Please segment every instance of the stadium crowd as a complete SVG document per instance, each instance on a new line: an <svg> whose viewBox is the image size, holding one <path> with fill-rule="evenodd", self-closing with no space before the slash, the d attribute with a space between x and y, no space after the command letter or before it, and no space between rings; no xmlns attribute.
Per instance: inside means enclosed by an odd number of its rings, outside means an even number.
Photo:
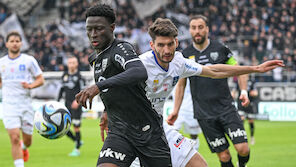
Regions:
<svg viewBox="0 0 296 167"><path fill-rule="evenodd" d="M149 43L150 38L147 32L147 27L158 17L167 17L173 20L178 27L181 33L184 26L188 29L187 21L192 14L202 14L209 18L210 36L211 39L217 39L227 44L236 55L239 61L247 65L254 65L270 59L284 59L286 66L286 70L279 68L273 71L269 76L260 78L261 81L296 81L296 40L293 39L296 35L296 0L197 0L169 0L167 5L161 7L151 15L141 19L137 13L131 0L113 0L112 4L117 13L116 28L115 33L117 38L123 39L128 41L134 45L138 53L142 53L150 49ZM73 55L79 58L80 70L90 70L87 58L93 51L90 47L78 48L74 45L72 39L60 30L59 26L62 21L67 21L70 25L77 24L81 24L85 21L84 10L97 2L93 0L57 0L53 8L58 8L59 14L58 22L49 23L44 27L39 27L30 28L24 27L28 41L30 45L29 53L35 56L43 71L60 71L64 69L66 60L69 55ZM0 24L12 13L6 6L0 3ZM190 36L186 36L180 39L180 49L184 48L190 43ZM5 52L5 43L4 38L0 35L0 56ZM288 75L282 75L285 70Z"/></svg>

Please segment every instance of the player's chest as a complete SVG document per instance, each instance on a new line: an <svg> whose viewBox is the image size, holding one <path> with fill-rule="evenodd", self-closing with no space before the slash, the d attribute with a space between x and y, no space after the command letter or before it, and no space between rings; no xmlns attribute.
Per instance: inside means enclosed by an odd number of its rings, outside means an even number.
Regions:
<svg viewBox="0 0 296 167"><path fill-rule="evenodd" d="M111 59L107 57L105 57L95 62L94 67L94 74L95 78L97 81L104 80L114 75L119 73L118 69L115 67L111 61Z"/></svg>
<svg viewBox="0 0 296 167"><path fill-rule="evenodd" d="M64 75L62 79L63 79L63 82L64 86L70 88L68 89L73 89L78 82L79 81L79 77L76 75L71 75L65 74L67 75Z"/></svg>
<svg viewBox="0 0 296 167"><path fill-rule="evenodd" d="M222 53L218 51L212 50L214 51L207 51L201 52L195 51L197 52L192 52L188 58L194 60L198 63L204 65L220 64L224 64L225 62L223 53Z"/></svg>
<svg viewBox="0 0 296 167"><path fill-rule="evenodd" d="M21 74L25 74L27 71L28 73L29 65L22 61L8 61L4 63L1 63L1 71L2 75L6 75Z"/></svg>
<svg viewBox="0 0 296 167"><path fill-rule="evenodd" d="M179 79L179 75L176 73L171 73L165 72L167 73L162 72L158 73L157 72L151 73L148 72L148 79L146 83L148 87L150 92L154 93L159 92L170 92L177 83Z"/></svg>

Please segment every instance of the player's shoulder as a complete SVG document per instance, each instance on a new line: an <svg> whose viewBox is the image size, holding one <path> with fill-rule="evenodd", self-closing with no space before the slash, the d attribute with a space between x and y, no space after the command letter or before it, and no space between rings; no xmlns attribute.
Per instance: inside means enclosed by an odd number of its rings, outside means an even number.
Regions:
<svg viewBox="0 0 296 167"><path fill-rule="evenodd" d="M21 53L21 57L26 60L32 61L36 60L33 56L25 53Z"/></svg>
<svg viewBox="0 0 296 167"><path fill-rule="evenodd" d="M114 51L119 54L127 54L129 50L130 51L133 51L135 54L135 50L133 46L133 45L126 41L115 39L116 41L114 43L113 48L114 46Z"/></svg>
<svg viewBox="0 0 296 167"><path fill-rule="evenodd" d="M211 47L214 48L220 49L223 48L228 48L228 46L224 43L220 41L216 40L211 40L210 43Z"/></svg>
<svg viewBox="0 0 296 167"><path fill-rule="evenodd" d="M148 51L140 55L139 56L140 59L146 68L152 67L152 69L155 64L154 55L154 54L152 50Z"/></svg>
<svg viewBox="0 0 296 167"><path fill-rule="evenodd" d="M193 46L193 44L190 44L189 46L185 48L182 52L184 55L195 50Z"/></svg>
<svg viewBox="0 0 296 167"><path fill-rule="evenodd" d="M8 59L8 55L5 55L1 57L0 60L1 62L7 60Z"/></svg>
<svg viewBox="0 0 296 167"><path fill-rule="evenodd" d="M140 59L143 60L148 60L153 59L154 55L153 56L153 51L151 50L149 51L147 51L140 55L139 56Z"/></svg>

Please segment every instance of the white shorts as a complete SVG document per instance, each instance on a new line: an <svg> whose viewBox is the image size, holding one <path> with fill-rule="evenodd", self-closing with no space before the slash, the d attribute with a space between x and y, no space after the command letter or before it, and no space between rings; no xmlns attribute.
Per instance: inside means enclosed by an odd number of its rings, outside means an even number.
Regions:
<svg viewBox="0 0 296 167"><path fill-rule="evenodd" d="M185 137L177 131L174 127L169 125L164 121L163 125L166 136L170 149L172 165L172 167L185 167L186 165L189 161L197 152L195 148L194 149L195 141ZM130 166L131 167L140 167L140 163L138 158L136 158Z"/></svg>
<svg viewBox="0 0 296 167"><path fill-rule="evenodd" d="M177 120L175 121L174 126L177 130L179 130L183 127L181 126L184 125L184 132L189 134L196 135L200 134L202 132L201 128L198 123L198 121L194 118L193 117L193 113L192 115L184 114L180 113L178 116Z"/></svg>
<svg viewBox="0 0 296 167"><path fill-rule="evenodd" d="M166 137L167 138L170 149L171 154L172 166L175 167L185 167L188 162L193 156L197 151L194 149L195 141L185 137L180 133L172 126L169 125L164 121L163 125Z"/></svg>
<svg viewBox="0 0 296 167"><path fill-rule="evenodd" d="M34 112L31 105L27 105L15 106L4 104L3 105L3 122L6 129L10 129L19 128L25 133L31 135L33 134L33 128L34 116Z"/></svg>

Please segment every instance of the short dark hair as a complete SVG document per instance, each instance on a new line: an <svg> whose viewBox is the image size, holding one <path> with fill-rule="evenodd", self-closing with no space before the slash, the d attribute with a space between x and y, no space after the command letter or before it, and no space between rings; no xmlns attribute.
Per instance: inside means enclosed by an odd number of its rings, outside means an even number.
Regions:
<svg viewBox="0 0 296 167"><path fill-rule="evenodd" d="M206 26L208 26L208 20L206 16L202 15L195 15L191 17L189 21L189 24L192 20L201 19L206 23Z"/></svg>
<svg viewBox="0 0 296 167"><path fill-rule="evenodd" d="M170 19L157 18L154 22L149 28L148 32L151 37L153 41L155 40L156 36L161 36L176 37L178 34L178 30L177 28Z"/></svg>
<svg viewBox="0 0 296 167"><path fill-rule="evenodd" d="M110 24L114 23L116 19L115 13L113 9L112 10L111 6L104 4L98 4L96 5L91 7L86 10L86 18L93 16L100 16L105 17Z"/></svg>
<svg viewBox="0 0 296 167"><path fill-rule="evenodd" d="M20 38L20 41L22 41L22 38L19 32L15 31L12 31L8 33L6 37L6 42L8 42L9 38L12 36L16 36Z"/></svg>

